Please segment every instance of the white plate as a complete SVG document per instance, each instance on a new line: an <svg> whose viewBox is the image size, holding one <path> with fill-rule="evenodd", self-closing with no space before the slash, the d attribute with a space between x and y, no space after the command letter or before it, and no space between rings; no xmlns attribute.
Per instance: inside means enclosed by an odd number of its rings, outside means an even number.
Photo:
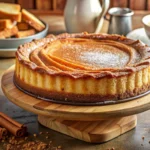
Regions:
<svg viewBox="0 0 150 150"><path fill-rule="evenodd" d="M138 28L140 29L136 29L127 34L126 37L132 39L136 40L140 40L141 41L149 46L150 46L150 40L146 34L144 28Z"/></svg>
<svg viewBox="0 0 150 150"><path fill-rule="evenodd" d="M15 53L17 49L15 48L13 49L0 49L0 57L6 58L11 57L15 57Z"/></svg>

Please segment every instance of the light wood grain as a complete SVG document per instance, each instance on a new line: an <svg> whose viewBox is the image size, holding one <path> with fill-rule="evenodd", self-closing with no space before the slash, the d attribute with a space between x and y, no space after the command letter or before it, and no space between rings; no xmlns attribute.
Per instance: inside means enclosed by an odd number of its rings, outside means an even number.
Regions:
<svg viewBox="0 0 150 150"><path fill-rule="evenodd" d="M105 120L97 121L92 121L94 122L88 121L71 121L59 119L56 119L42 116L38 116L38 121L43 125L51 129L70 136L78 139L81 140L92 143L100 143L108 141L130 130L134 128L135 127L137 123L137 119L136 115L134 115L132 116L114 119Z"/></svg>
<svg viewBox="0 0 150 150"><path fill-rule="evenodd" d="M129 5L131 9L136 10L146 10L146 0L130 0L130 4Z"/></svg>
<svg viewBox="0 0 150 150"><path fill-rule="evenodd" d="M56 10L62 10L63 11L65 7L66 1L67 0L53 0L53 9Z"/></svg>
<svg viewBox="0 0 150 150"><path fill-rule="evenodd" d="M43 0L45 1L41 0L36 0L36 8L40 10L51 10L52 8L52 1L50 0Z"/></svg>
<svg viewBox="0 0 150 150"><path fill-rule="evenodd" d="M21 91L14 85L13 80L14 66L10 68L4 73L4 74L2 78L2 87L3 91L8 99L17 105L25 109L33 112L40 115L50 116L52 117L70 120L97 120L120 117L127 116L139 113L148 110L150 107L150 95L147 95L141 98L126 102L112 105L94 106L82 106L64 105L40 100L28 95Z"/></svg>
<svg viewBox="0 0 150 150"><path fill-rule="evenodd" d="M120 1L116 0L111 0L110 3L110 7L128 7L128 0L118 0Z"/></svg>
<svg viewBox="0 0 150 150"><path fill-rule="evenodd" d="M11 3L15 3L15 0L0 0L0 2Z"/></svg>
<svg viewBox="0 0 150 150"><path fill-rule="evenodd" d="M147 0L147 6L146 4L147 10L150 10L150 0Z"/></svg>
<svg viewBox="0 0 150 150"><path fill-rule="evenodd" d="M19 5L20 4L22 8L29 9L34 9L34 0L19 0L17 1Z"/></svg>

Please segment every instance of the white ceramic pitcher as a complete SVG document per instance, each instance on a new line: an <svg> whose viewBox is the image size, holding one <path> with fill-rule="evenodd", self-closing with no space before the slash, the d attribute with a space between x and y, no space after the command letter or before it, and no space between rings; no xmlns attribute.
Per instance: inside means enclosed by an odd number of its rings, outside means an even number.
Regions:
<svg viewBox="0 0 150 150"><path fill-rule="evenodd" d="M90 33L97 33L101 30L103 22L103 18L107 11L109 7L110 0L102 0L102 8L99 0L67 0L64 13L66 29L68 33L75 33L82 32L86 31Z"/></svg>

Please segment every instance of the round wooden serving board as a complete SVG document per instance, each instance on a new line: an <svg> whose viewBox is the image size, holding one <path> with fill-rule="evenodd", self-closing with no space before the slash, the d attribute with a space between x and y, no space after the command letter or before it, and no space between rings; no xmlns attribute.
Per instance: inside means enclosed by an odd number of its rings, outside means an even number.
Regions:
<svg viewBox="0 0 150 150"><path fill-rule="evenodd" d="M98 106L78 106L68 105L58 104L46 101L41 100L28 95L24 93L17 88L16 87L13 82L14 66L13 66L7 70L4 74L2 78L2 88L4 93L8 99L17 105L23 108L36 114L48 117L61 118L61 119L74 120L91 121L107 119L112 118L128 116L142 112L147 110L150 109L150 95L147 95L143 97L130 101L122 103L110 105Z"/></svg>

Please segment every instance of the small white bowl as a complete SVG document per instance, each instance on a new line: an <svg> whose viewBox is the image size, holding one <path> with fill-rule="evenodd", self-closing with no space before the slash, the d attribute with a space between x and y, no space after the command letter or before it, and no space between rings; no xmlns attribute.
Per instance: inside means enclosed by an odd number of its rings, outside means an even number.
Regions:
<svg viewBox="0 0 150 150"><path fill-rule="evenodd" d="M144 16L142 20L144 27L146 33L149 38L150 38L150 15L145 15L147 16Z"/></svg>

